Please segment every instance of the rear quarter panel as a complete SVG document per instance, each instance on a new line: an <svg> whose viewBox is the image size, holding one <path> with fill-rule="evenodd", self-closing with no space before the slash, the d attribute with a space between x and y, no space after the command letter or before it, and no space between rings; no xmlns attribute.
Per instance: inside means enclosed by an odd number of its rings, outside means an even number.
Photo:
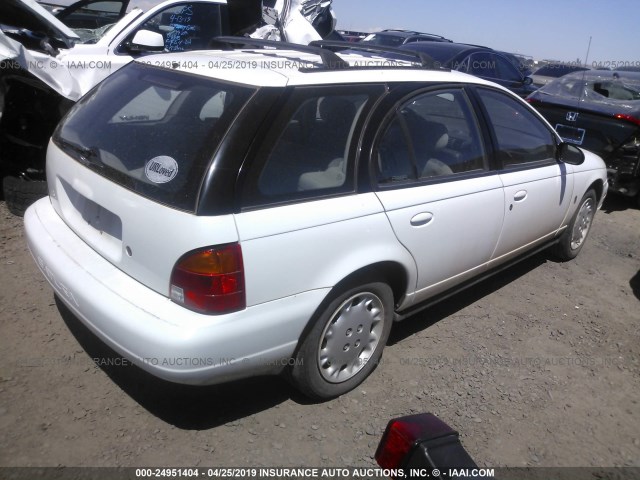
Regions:
<svg viewBox="0 0 640 480"><path fill-rule="evenodd" d="M382 261L391 261L400 264L406 270L408 290L413 293L416 283L415 262L405 248L397 241L379 201L374 193L368 193L257 210L236 215L236 221L243 254L248 307L254 305L317 289L331 288L357 270Z"/></svg>

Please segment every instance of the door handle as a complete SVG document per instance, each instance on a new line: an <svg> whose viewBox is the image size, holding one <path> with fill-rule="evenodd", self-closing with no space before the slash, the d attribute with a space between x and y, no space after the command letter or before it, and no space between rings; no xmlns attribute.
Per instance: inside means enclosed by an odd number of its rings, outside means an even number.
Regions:
<svg viewBox="0 0 640 480"><path fill-rule="evenodd" d="M519 202L523 201L527 198L528 192L523 190L518 192L514 195L514 200L515 202Z"/></svg>
<svg viewBox="0 0 640 480"><path fill-rule="evenodd" d="M416 215L412 218L410 222L412 226L417 227L423 226L428 224L433 220L434 216L432 213L427 212L425 213L421 213Z"/></svg>

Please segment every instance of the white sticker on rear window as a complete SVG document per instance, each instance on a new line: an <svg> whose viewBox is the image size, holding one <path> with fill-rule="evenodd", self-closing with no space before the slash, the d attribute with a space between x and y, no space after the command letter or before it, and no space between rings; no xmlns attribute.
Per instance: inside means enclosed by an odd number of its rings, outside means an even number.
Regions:
<svg viewBox="0 0 640 480"><path fill-rule="evenodd" d="M159 156L147 161L145 168L145 175L153 183L161 184L169 182L175 178L178 172L178 164L175 159L168 156Z"/></svg>

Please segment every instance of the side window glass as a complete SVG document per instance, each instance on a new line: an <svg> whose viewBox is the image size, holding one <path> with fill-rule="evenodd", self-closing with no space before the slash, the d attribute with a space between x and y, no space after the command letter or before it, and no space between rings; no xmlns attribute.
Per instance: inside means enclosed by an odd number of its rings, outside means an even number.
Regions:
<svg viewBox="0 0 640 480"><path fill-rule="evenodd" d="M416 178L415 168L414 167L415 161L411 152L411 141L405 121L400 115L396 115L385 131L377 146L378 176L378 183L383 184L395 182L400 182Z"/></svg>
<svg viewBox="0 0 640 480"><path fill-rule="evenodd" d="M193 3L184 3L163 10L145 22L138 30L147 30L159 33L163 36L166 51L173 52L206 49L213 38L217 36L226 34L226 29L223 28L223 22L221 10L219 4ZM129 42L135 35L136 31L130 35Z"/></svg>
<svg viewBox="0 0 640 480"><path fill-rule="evenodd" d="M468 73L480 77L499 78L496 66L496 62L494 57L487 53L477 53L470 56Z"/></svg>
<svg viewBox="0 0 640 480"><path fill-rule="evenodd" d="M492 58L494 58L496 67L499 73L499 77L495 78L500 78L508 81L515 82L521 82L523 78L519 71L514 67L512 63L502 57L496 55Z"/></svg>
<svg viewBox="0 0 640 480"><path fill-rule="evenodd" d="M262 195L273 196L305 194L309 192L345 188L347 184L348 169L347 154L358 119L368 99L368 95L328 95L312 97L304 100L293 113L267 158L258 179L258 190Z"/></svg>
<svg viewBox="0 0 640 480"><path fill-rule="evenodd" d="M485 169L485 154L476 119L465 93L461 90L446 90L427 93L415 98L403 106L382 136L377 148L379 171L378 179L380 183L386 183L406 180L412 178L432 178Z"/></svg>
<svg viewBox="0 0 640 480"><path fill-rule="evenodd" d="M498 92L483 89L479 89L479 93L484 103L494 130L498 144L500 158L504 166L516 165L524 163L553 159L555 155L556 144L554 136L544 123L525 107L506 95Z"/></svg>

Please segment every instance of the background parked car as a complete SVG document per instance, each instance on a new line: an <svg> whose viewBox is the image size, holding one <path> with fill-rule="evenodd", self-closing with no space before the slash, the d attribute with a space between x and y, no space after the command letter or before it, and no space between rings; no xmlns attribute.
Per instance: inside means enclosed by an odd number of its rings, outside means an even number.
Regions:
<svg viewBox="0 0 640 480"><path fill-rule="evenodd" d="M371 34L368 33L348 30L337 30L337 33L342 36L343 40L349 42L359 42Z"/></svg>
<svg viewBox="0 0 640 480"><path fill-rule="evenodd" d="M360 41L375 45L391 47L398 47L407 44L417 42L451 42L453 41L442 36L433 34L407 30L390 29L370 34Z"/></svg>
<svg viewBox="0 0 640 480"><path fill-rule="evenodd" d="M511 61L502 54L487 47L455 43L431 42L416 42L399 47L428 54L442 67L465 72L502 85L522 97L528 96L534 89L531 84L531 78L525 76L513 65Z"/></svg>
<svg viewBox="0 0 640 480"><path fill-rule="evenodd" d="M531 75L533 71L532 67L534 63L533 57L502 51L497 51L511 61L514 66L526 77Z"/></svg>
<svg viewBox="0 0 640 480"><path fill-rule="evenodd" d="M554 80L565 75L578 71L583 71L588 70L588 68L576 65L557 63L551 63L535 70L531 76L533 83L536 87L541 87Z"/></svg>
<svg viewBox="0 0 640 480"><path fill-rule="evenodd" d="M640 73L613 71L584 71L569 74L546 85L531 95L527 100L552 124L563 139L597 153L605 160L608 168L610 191L634 198L640 207Z"/></svg>

